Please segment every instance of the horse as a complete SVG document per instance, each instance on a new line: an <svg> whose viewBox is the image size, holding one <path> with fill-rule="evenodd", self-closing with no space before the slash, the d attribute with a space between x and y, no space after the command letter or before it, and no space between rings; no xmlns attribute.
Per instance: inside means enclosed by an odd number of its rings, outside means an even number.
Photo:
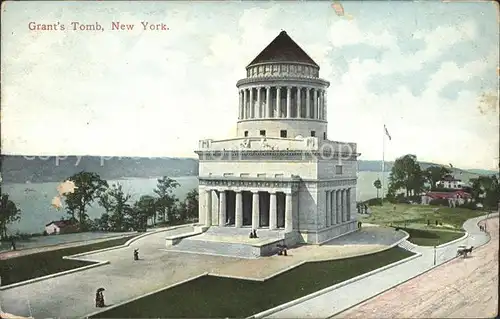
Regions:
<svg viewBox="0 0 500 319"><path fill-rule="evenodd" d="M467 254L471 254L474 247L472 246L468 248L464 247L459 247L457 250L457 256L463 256L465 259L467 256Z"/></svg>

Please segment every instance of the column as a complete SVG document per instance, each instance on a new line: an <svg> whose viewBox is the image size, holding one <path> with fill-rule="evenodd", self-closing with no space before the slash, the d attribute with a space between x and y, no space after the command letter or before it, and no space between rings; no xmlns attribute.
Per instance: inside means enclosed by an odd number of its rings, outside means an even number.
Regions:
<svg viewBox="0 0 500 319"><path fill-rule="evenodd" d="M277 207L276 194L275 192L271 192L270 195L270 201L269 228L271 230L273 230L277 229Z"/></svg>
<svg viewBox="0 0 500 319"><path fill-rule="evenodd" d="M235 227L237 228L241 228L243 223L243 211L242 192L240 191L236 191L235 210Z"/></svg>
<svg viewBox="0 0 500 319"><path fill-rule="evenodd" d="M319 108L320 110L319 115L320 119L324 120L324 110L322 96L323 90L319 90L319 98L318 96L319 104Z"/></svg>
<svg viewBox="0 0 500 319"><path fill-rule="evenodd" d="M255 111L254 107L255 107L253 99L253 92L254 90L252 86L249 90L250 90L249 99L250 100L249 103L250 118L255 118Z"/></svg>
<svg viewBox="0 0 500 319"><path fill-rule="evenodd" d="M287 110L287 118L291 118L291 87L288 86L287 89L287 101L286 99L287 106L286 104Z"/></svg>
<svg viewBox="0 0 500 319"><path fill-rule="evenodd" d="M270 86L266 86L266 113L267 111L266 117L269 118L271 117L272 113L271 105L270 101L271 95L270 88L271 90Z"/></svg>
<svg viewBox="0 0 500 319"><path fill-rule="evenodd" d="M349 221L350 221L351 211L351 202L350 204L351 196L351 188L348 188L346 194L346 220Z"/></svg>
<svg viewBox="0 0 500 319"><path fill-rule="evenodd" d="M260 118L261 116L261 87L257 87L257 100L256 113L256 117Z"/></svg>
<svg viewBox="0 0 500 319"><path fill-rule="evenodd" d="M297 87L297 118L300 118L301 116L301 87Z"/></svg>
<svg viewBox="0 0 500 319"><path fill-rule="evenodd" d="M337 224L339 224L343 221L342 220L341 213L342 215L341 206L341 192L342 191L338 190L336 192L336 212Z"/></svg>
<svg viewBox="0 0 500 319"><path fill-rule="evenodd" d="M334 190L335 191L331 191L331 204L332 208L331 215L332 224L337 224L338 222L337 215L336 198L336 191Z"/></svg>
<svg viewBox="0 0 500 319"><path fill-rule="evenodd" d="M320 118L319 113L318 95L318 89L314 89L314 106L315 118L318 119Z"/></svg>
<svg viewBox="0 0 500 319"><path fill-rule="evenodd" d="M324 113L324 119L327 120L327 96L326 91L323 91L322 97L323 96Z"/></svg>
<svg viewBox="0 0 500 319"><path fill-rule="evenodd" d="M241 90L239 90L239 107L238 111L239 111L238 119L242 119L242 117L243 111L242 113L243 105L243 94Z"/></svg>
<svg viewBox="0 0 500 319"><path fill-rule="evenodd" d="M211 226L212 224L212 205L211 198L212 200L211 194L211 190L206 190L205 195L206 204L205 207L205 225L207 226Z"/></svg>
<svg viewBox="0 0 500 319"><path fill-rule="evenodd" d="M248 94L247 89L243 89L243 117L244 119L248 118L247 108L247 104Z"/></svg>
<svg viewBox="0 0 500 319"><path fill-rule="evenodd" d="M341 202L342 218L342 222L345 222L346 220L346 192L347 191L343 190L341 192Z"/></svg>
<svg viewBox="0 0 500 319"><path fill-rule="evenodd" d="M325 211L326 219L326 227L332 226L331 225L331 200L330 195L331 197L331 193L330 191L326 191L326 213Z"/></svg>
<svg viewBox="0 0 500 319"><path fill-rule="evenodd" d="M306 87L306 118L310 118L311 114L310 113L310 89L312 88Z"/></svg>
<svg viewBox="0 0 500 319"><path fill-rule="evenodd" d="M278 85L276 88L276 112L274 117L276 118L281 117L281 111L280 113L281 104L280 102L281 98L280 93L281 89Z"/></svg>
<svg viewBox="0 0 500 319"><path fill-rule="evenodd" d="M219 226L224 226L226 221L226 192L224 191L220 191L219 200Z"/></svg>
<svg viewBox="0 0 500 319"><path fill-rule="evenodd" d="M293 208L292 193L286 193L285 196L286 196L285 209L285 232L291 232L293 229Z"/></svg>
<svg viewBox="0 0 500 319"><path fill-rule="evenodd" d="M252 215L252 229L258 229L259 227L260 208L259 201L259 193L257 192L253 192Z"/></svg>

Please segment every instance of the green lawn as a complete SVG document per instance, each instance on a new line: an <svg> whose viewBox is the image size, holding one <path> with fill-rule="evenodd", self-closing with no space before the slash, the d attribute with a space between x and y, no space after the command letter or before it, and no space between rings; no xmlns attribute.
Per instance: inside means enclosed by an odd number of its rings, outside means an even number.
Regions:
<svg viewBox="0 0 500 319"><path fill-rule="evenodd" d="M379 253L346 259L322 262L310 262L263 282L225 278L213 276L205 276L175 287L165 290L93 316L92 318L216 318L244 318L333 285L413 255L412 253L397 247Z"/></svg>
<svg viewBox="0 0 500 319"><path fill-rule="evenodd" d="M466 220L486 214L486 212L482 211L473 210L465 208L454 208L423 205L397 204L384 203L384 206L370 206L372 213L371 215L358 215L361 222L371 223L385 225L390 225L417 228L441 228L455 230L462 230L463 224ZM444 225L435 227L435 220ZM431 223L431 227L427 226L428 219ZM393 209L395 205L396 210Z"/></svg>
<svg viewBox="0 0 500 319"><path fill-rule="evenodd" d="M410 237L408 240L410 242L420 246L437 246L454 240L462 237L465 233L461 232L447 231L425 230L420 229L400 228L409 233Z"/></svg>
<svg viewBox="0 0 500 319"><path fill-rule="evenodd" d="M62 259L62 257L120 245L122 245L134 236L128 236L122 238L109 240L82 246L68 248L44 252L21 256L15 258L0 260L0 267L1 285L3 286L43 276L81 267L92 264L91 262L86 262Z"/></svg>

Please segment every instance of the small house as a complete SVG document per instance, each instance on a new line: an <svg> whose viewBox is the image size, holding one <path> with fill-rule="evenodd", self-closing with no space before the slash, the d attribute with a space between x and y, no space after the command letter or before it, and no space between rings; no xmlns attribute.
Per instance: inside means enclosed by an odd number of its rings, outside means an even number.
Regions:
<svg viewBox="0 0 500 319"><path fill-rule="evenodd" d="M441 180L436 183L436 187L438 188L453 189L459 189L464 187L468 185L459 179L457 179L451 175L445 175L442 180Z"/></svg>
<svg viewBox="0 0 500 319"><path fill-rule="evenodd" d="M471 194L461 190L449 192L428 192L422 195L422 199L421 203L424 205L430 204L431 200L440 199L444 199L449 201L450 207L463 204L467 202L472 198Z"/></svg>
<svg viewBox="0 0 500 319"><path fill-rule="evenodd" d="M53 221L45 225L45 232L50 235L53 234L57 234L72 233L77 231L78 229L78 225L76 221L77 220L61 220L57 221Z"/></svg>

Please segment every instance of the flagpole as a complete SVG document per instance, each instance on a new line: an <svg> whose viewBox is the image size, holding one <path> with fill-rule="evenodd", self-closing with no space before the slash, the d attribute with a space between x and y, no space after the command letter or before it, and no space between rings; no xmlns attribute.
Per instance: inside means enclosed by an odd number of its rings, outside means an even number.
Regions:
<svg viewBox="0 0 500 319"><path fill-rule="evenodd" d="M385 129L385 125L384 123L383 132L383 139L382 158L382 176L381 180L382 192L381 199L383 205L384 194L385 180L385 133L386 135Z"/></svg>

